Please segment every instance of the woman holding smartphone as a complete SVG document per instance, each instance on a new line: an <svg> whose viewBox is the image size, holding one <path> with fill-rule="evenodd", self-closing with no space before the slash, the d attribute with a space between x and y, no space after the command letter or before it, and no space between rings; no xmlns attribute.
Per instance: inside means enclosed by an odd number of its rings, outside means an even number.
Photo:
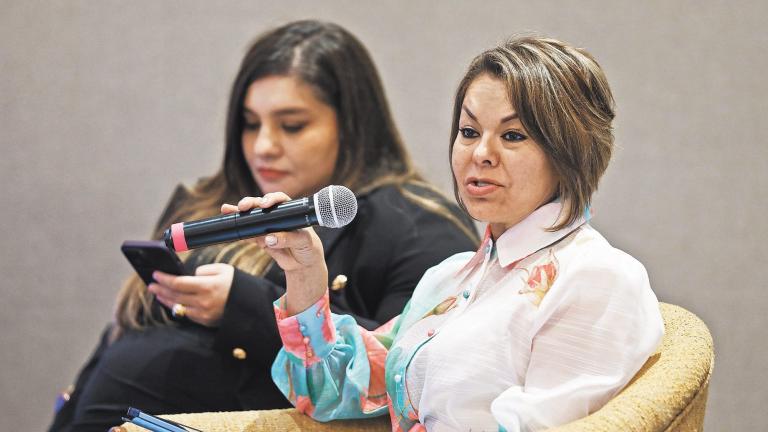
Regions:
<svg viewBox="0 0 768 432"><path fill-rule="evenodd" d="M464 213L424 181L413 167L392 120L378 74L367 51L355 37L338 25L300 20L259 36L246 54L232 88L227 121L225 156L221 170L190 188L178 187L152 235L157 240L171 223L216 215L224 202L281 191L295 198L310 195L328 184L343 184L357 194L359 210L356 219L343 229L314 228L328 269L326 285L332 287L331 307L339 313L348 314L370 330L399 314L425 270L456 252L475 249L476 240L472 225ZM130 279L118 296L115 322L110 325L51 426L51 430L101 431L118 423L129 405L150 413L168 413L278 408L290 405L270 379L270 367L281 345L271 303L285 293L286 274L260 246L249 240L195 250L182 255L189 276L177 276L156 272L148 288L136 277Z"/></svg>

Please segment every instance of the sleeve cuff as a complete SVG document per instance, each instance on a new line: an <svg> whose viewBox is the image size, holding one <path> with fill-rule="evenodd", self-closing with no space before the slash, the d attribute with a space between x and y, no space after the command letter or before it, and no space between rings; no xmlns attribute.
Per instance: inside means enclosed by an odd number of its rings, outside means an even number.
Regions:
<svg viewBox="0 0 768 432"><path fill-rule="evenodd" d="M287 311L285 305L285 294L273 303L278 329L285 349L292 361L308 367L318 362L330 354L335 344L336 336L335 328L330 312L328 291L326 291L322 298L304 311L292 316L287 316Z"/></svg>

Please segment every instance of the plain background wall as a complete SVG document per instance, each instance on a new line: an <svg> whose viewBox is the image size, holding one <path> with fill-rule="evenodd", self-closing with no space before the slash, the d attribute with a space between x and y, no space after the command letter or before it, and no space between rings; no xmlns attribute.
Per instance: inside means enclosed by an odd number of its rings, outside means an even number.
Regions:
<svg viewBox="0 0 768 432"><path fill-rule="evenodd" d="M768 6L762 1L743 2L532 2L380 2L148 1L116 2L3 0L0 4L0 137L0 239L0 430L42 430L49 424L54 394L72 381L111 314L113 299L122 280L132 272L118 249L124 239L145 239L175 185L215 172L222 157L225 108L229 87L248 42L265 29L298 18L323 18L345 25L366 44L379 67L398 124L416 160L427 176L449 192L447 144L452 93L468 62L476 54L518 31L537 31L588 48L604 66L617 100L617 152L596 198L594 224L616 245L645 263L658 298L693 310L708 324L715 338L717 357L706 423L710 430L765 429L768 379L765 374L768 289L765 215L768 180L766 55Z"/></svg>

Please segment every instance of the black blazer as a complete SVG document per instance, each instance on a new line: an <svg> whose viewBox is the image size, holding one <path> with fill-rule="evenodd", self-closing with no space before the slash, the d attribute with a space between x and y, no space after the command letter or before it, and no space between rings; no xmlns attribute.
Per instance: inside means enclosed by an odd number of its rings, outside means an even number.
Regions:
<svg viewBox="0 0 768 432"><path fill-rule="evenodd" d="M271 381L271 365L282 344L277 329L272 303L285 292L284 273L274 264L263 277L255 277L237 269L219 328L209 328L184 320L173 326L157 326L141 332L129 331L113 344L106 343L106 331L93 355L81 371L70 399L56 416L50 430L103 430L118 423L129 405L151 413L170 413L281 408L291 406ZM384 186L358 197L358 213L354 221L342 229L315 228L323 244L329 272L329 285L338 288L330 291L332 311L339 314L351 314L364 328L373 329L400 314L425 270L456 253L475 249L477 241L444 216L430 211L407 199L396 186ZM409 184L407 190L417 195L441 202L449 208L454 217L474 233L471 222L463 212L437 193ZM168 209L187 196L178 188ZM189 271L204 263L191 259L186 262Z"/></svg>

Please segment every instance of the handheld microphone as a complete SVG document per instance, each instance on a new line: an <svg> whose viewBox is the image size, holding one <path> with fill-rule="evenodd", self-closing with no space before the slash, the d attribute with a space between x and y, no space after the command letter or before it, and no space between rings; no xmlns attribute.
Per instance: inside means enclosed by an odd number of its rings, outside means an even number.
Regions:
<svg viewBox="0 0 768 432"><path fill-rule="evenodd" d="M253 237L273 232L288 231L315 225L334 228L343 227L353 220L357 212L357 201L353 192L344 186L332 185L322 189L312 196L284 202L269 208L256 208L247 211L212 217L195 221L176 223L164 231L164 240L169 249L179 252L201 247Z"/></svg>

